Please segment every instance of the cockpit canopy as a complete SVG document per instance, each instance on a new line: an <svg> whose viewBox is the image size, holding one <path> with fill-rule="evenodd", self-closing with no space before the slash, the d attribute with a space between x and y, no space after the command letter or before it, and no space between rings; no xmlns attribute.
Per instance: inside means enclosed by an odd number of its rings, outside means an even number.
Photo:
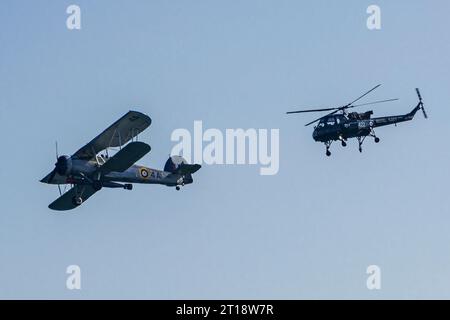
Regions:
<svg viewBox="0 0 450 320"><path fill-rule="evenodd" d="M335 126L339 125L344 122L346 121L346 119L344 115L340 114L336 115L334 115L323 117L319 122L317 126L319 128Z"/></svg>

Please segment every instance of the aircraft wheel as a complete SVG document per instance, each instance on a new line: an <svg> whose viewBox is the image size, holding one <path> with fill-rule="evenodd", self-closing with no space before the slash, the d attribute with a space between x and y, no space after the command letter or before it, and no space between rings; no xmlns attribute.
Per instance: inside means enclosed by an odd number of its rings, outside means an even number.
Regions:
<svg viewBox="0 0 450 320"><path fill-rule="evenodd" d="M132 190L133 189L133 185L131 184L125 184L124 187L124 189L128 190Z"/></svg>
<svg viewBox="0 0 450 320"><path fill-rule="evenodd" d="M374 139L375 143L379 143L380 141L381 140L377 137L375 137L375 141Z"/></svg>
<svg viewBox="0 0 450 320"><path fill-rule="evenodd" d="M362 147L359 147L359 152L362 153Z"/></svg>
<svg viewBox="0 0 450 320"><path fill-rule="evenodd" d="M178 186L176 186L176 190L179 191L180 189L180 187Z"/></svg>
<svg viewBox="0 0 450 320"><path fill-rule="evenodd" d="M72 203L76 206L78 206L82 204L83 203L83 199L81 197L75 196L72 199Z"/></svg>
<svg viewBox="0 0 450 320"><path fill-rule="evenodd" d="M328 150L327 149L326 154L328 157L331 156L331 152Z"/></svg>
<svg viewBox="0 0 450 320"><path fill-rule="evenodd" d="M341 143L343 147L346 147L347 145L348 144L344 141L341 142Z"/></svg>

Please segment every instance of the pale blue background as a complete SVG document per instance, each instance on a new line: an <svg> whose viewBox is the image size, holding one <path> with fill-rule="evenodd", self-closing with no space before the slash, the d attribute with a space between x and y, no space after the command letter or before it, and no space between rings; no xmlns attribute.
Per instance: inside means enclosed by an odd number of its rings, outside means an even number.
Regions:
<svg viewBox="0 0 450 320"><path fill-rule="evenodd" d="M65 25L67 1L2 1L0 5L0 117L1 121L0 298L257 298L450 298L450 212L448 203L450 110L449 70L450 66L449 1L75 1L82 9L82 31L68 31ZM169 137L174 128L192 128L194 120L203 120L204 128L280 128L280 174L270 177L260 176L258 166L205 166L182 192L162 186L136 186L134 191L104 190L73 212L57 215L46 206L58 196L57 188L37 182L54 167L54 141L58 139L61 153L71 154L131 108L150 114L154 124L140 137L153 147L141 163L161 169L173 144ZM369 139L361 155L354 140L346 149L334 144L332 158L324 157L324 147L311 139L311 129L302 126L316 115L286 116L283 112L303 106L332 106L344 104L380 82L384 85L365 100L399 97L400 101L376 107L375 116L409 112L416 104L415 86L421 88L429 114L429 122L420 115L412 122L378 130L382 142L377 146ZM366 27L366 7L375 2L382 8L382 31L369 31ZM382 269L382 291L369 291L366 287L366 266L377 263ZM82 270L82 291L69 291L65 287L67 265L78 264Z"/></svg>

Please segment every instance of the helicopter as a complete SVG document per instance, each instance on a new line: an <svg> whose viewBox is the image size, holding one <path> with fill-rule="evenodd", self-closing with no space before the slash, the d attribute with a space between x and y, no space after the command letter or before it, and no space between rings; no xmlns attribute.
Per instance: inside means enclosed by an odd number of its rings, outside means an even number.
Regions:
<svg viewBox="0 0 450 320"><path fill-rule="evenodd" d="M413 110L407 114L372 118L373 112L372 110L361 113L355 112L348 112L347 110L353 108L362 106L371 105L399 100L398 98L370 102L355 105L355 103L382 85L379 84L348 104L338 107L292 111L286 113L291 114L331 111L332 112L306 124L308 126L317 122L312 135L314 140L325 144L326 148L326 155L331 157L330 146L335 141L340 141L342 146L346 147L348 138L357 138L359 146L359 151L362 152L362 146L365 138L369 136L373 138L375 143L379 143L380 139L375 133L374 128L389 125L395 125L398 123L412 120L417 112L421 109L426 120L428 117L423 104L421 94L418 88L415 88L419 101Z"/></svg>

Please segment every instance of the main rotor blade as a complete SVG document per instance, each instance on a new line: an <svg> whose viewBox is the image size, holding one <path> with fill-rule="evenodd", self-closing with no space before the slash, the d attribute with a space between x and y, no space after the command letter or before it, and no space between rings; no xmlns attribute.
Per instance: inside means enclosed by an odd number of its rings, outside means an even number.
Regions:
<svg viewBox="0 0 450 320"><path fill-rule="evenodd" d="M382 85L380 84L376 86L370 90L365 93L364 94L353 101L347 104L346 107L352 106L351 105L354 103L358 101L376 89Z"/></svg>
<svg viewBox="0 0 450 320"><path fill-rule="evenodd" d="M286 114L292 114L301 113L316 112L329 111L334 110L339 108L323 108L321 109L310 109L306 110L292 111L286 112Z"/></svg>
<svg viewBox="0 0 450 320"><path fill-rule="evenodd" d="M323 118L327 117L336 113L341 110L338 110L340 109L336 110L330 113L315 120L306 124L305 126L308 126L316 122L321 120Z"/></svg>
<svg viewBox="0 0 450 320"><path fill-rule="evenodd" d="M366 103L355 105L349 106L349 108L352 108L362 106L376 104L388 102L399 100L398 98L393 98L395 99L390 99L377 101Z"/></svg>

